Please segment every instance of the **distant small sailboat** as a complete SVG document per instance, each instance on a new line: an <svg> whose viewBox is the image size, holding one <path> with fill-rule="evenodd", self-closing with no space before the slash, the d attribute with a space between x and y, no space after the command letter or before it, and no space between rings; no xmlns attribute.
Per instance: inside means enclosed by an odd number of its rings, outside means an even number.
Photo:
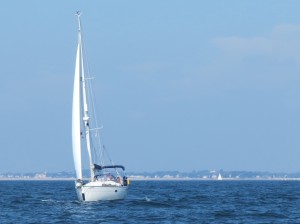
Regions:
<svg viewBox="0 0 300 224"><path fill-rule="evenodd" d="M223 180L222 175L221 177L221 173L220 172L217 178L217 180Z"/></svg>
<svg viewBox="0 0 300 224"><path fill-rule="evenodd" d="M83 55L83 48L81 27L80 12L76 13L78 20L78 44L77 49L75 70L73 94L72 125L72 138L73 154L76 176L75 186L77 194L79 200L84 201L115 200L124 199L127 193L127 189L129 184L129 179L126 178L124 166L111 164L112 165L104 165L104 153L105 149L100 140L100 128L98 127L94 105L93 101L93 97L90 80L91 78L85 72L85 63ZM82 170L82 147L86 147L89 159L90 179L88 182L83 181Z"/></svg>

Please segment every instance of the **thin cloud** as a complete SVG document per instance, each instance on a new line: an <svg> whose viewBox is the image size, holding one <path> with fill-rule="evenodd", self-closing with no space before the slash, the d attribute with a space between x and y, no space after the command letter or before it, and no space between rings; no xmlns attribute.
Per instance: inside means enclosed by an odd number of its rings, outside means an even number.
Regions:
<svg viewBox="0 0 300 224"><path fill-rule="evenodd" d="M227 56L234 57L259 56L272 58L278 60L290 59L300 62L300 25L286 24L282 24L277 26L276 26L266 34L261 36L247 37L232 36L230 37L220 37L213 39L213 43L217 45L223 52Z"/></svg>

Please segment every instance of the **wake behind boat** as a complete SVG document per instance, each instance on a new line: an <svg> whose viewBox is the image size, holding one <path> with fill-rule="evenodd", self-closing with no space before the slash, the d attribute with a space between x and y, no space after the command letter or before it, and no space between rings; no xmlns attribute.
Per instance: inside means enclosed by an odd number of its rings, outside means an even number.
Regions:
<svg viewBox="0 0 300 224"><path fill-rule="evenodd" d="M81 27L80 12L77 12L78 24L78 42L76 59L73 94L72 125L72 137L73 155L76 174L75 188L76 188L78 199L82 201L116 200L124 199L126 195L129 182L126 176L124 166L120 165L114 165L110 158L111 165L105 165L105 157L104 159L105 149L101 142L100 135L100 129L97 122L91 83L91 78L88 73L85 73L85 67L86 65L83 54L83 45ZM83 181L82 168L82 151L85 146L89 159L90 179L87 183Z"/></svg>

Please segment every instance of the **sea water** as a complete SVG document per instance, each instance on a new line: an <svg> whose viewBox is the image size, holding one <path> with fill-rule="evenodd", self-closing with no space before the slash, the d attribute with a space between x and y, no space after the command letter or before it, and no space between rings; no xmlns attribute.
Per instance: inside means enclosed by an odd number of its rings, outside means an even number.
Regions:
<svg viewBox="0 0 300 224"><path fill-rule="evenodd" d="M300 181L294 181L132 181L126 199L121 201L83 202L77 200L73 181L0 181L0 223L127 223L300 223Z"/></svg>

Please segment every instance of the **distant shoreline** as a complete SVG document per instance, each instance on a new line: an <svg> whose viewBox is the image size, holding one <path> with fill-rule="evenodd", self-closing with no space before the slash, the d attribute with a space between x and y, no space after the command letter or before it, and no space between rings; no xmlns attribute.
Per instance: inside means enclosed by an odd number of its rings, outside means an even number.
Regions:
<svg viewBox="0 0 300 224"><path fill-rule="evenodd" d="M210 178L134 178L130 177L128 178L132 181L300 181L300 178L224 178L221 180ZM75 181L75 178L56 178L47 177L43 178L0 178L0 181ZM83 180L87 180L89 179L85 179Z"/></svg>

